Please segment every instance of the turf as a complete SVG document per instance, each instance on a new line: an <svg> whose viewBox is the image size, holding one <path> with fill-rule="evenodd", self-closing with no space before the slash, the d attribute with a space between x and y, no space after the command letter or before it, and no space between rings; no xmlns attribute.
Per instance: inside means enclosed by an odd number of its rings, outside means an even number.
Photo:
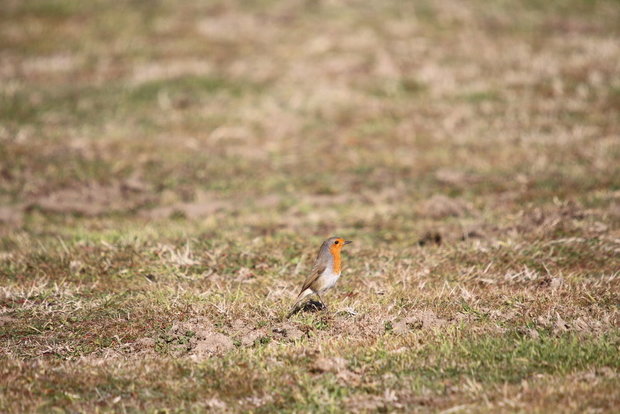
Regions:
<svg viewBox="0 0 620 414"><path fill-rule="evenodd" d="M144 1L8 0L0 10L0 382L0 412L205 412L412 412L614 412L620 404L620 40L620 3L612 0L524 1L210 1ZM344 249L343 277L326 298L330 309L286 316L322 240L334 234L355 241Z"/></svg>

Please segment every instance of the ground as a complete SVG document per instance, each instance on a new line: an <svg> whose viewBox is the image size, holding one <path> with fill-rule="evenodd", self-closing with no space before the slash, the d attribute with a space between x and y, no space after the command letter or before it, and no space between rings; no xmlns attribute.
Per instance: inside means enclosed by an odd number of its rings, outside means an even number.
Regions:
<svg viewBox="0 0 620 414"><path fill-rule="evenodd" d="M325 412L424 411L614 412L620 405L620 25L620 2L611 0L440 1L158 1L4 0L0 16L0 412L107 411ZM322 241L333 234L355 241L343 251L343 277L325 298L330 308L286 316Z"/></svg>

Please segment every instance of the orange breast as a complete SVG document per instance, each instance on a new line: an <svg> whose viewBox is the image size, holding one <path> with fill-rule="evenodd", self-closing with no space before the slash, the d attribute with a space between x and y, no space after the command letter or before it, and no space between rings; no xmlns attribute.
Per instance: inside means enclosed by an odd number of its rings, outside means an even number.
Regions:
<svg viewBox="0 0 620 414"><path fill-rule="evenodd" d="M331 246L330 249L333 259L333 272L337 274L341 272L341 261L340 248L337 246Z"/></svg>

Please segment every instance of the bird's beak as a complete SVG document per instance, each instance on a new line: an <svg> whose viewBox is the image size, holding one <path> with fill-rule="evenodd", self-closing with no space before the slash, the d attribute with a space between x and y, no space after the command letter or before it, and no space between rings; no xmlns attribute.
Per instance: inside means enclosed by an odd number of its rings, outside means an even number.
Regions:
<svg viewBox="0 0 620 414"><path fill-rule="evenodd" d="M346 245L352 243L352 241L350 240L346 240L344 243L344 245Z"/></svg>

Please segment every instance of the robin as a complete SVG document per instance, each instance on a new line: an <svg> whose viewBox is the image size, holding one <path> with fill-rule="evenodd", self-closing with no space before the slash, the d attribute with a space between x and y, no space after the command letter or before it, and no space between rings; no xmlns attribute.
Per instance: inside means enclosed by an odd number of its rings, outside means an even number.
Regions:
<svg viewBox="0 0 620 414"><path fill-rule="evenodd" d="M317 295L323 307L327 310L327 307L321 298L321 294L335 285L341 274L341 251L343 246L352 242L339 237L331 237L324 241L320 248L314 265L311 272L305 280L300 292L289 316L295 313L298 309L299 303L308 296L314 293Z"/></svg>

